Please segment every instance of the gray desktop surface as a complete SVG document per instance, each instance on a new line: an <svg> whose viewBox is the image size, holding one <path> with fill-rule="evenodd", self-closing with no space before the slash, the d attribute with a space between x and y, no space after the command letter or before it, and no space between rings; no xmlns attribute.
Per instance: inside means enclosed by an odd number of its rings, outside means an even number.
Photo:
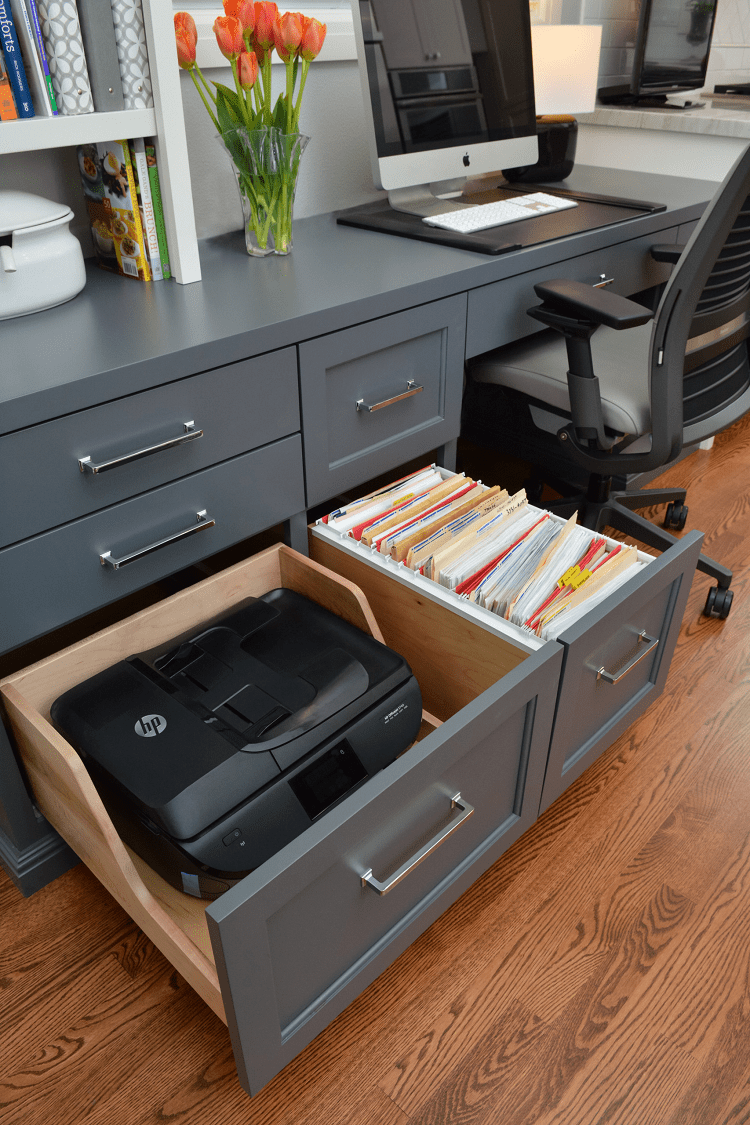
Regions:
<svg viewBox="0 0 750 1125"><path fill-rule="evenodd" d="M320 215L295 222L293 253L287 258L254 259L247 256L240 232L204 240L200 243L203 282L184 286L173 283L138 284L89 266L87 283L82 293L65 305L0 324L0 433L5 433L215 367L409 308L611 246L628 239L696 220L717 186L714 182L578 166L565 184L575 189L667 203L667 211L580 233L496 257L337 225L333 214Z"/></svg>

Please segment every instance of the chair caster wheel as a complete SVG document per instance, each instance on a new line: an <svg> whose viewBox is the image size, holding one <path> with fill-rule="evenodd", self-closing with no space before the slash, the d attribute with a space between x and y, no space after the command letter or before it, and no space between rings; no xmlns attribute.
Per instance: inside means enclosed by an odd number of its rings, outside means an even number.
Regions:
<svg viewBox="0 0 750 1125"><path fill-rule="evenodd" d="M683 530L685 526L689 509L683 502L670 502L667 507L664 519L664 527L673 530Z"/></svg>
<svg viewBox="0 0 750 1125"><path fill-rule="evenodd" d="M723 620L728 617L731 607L733 599L733 591L716 586L710 589L707 598L703 613L708 617L717 617Z"/></svg>

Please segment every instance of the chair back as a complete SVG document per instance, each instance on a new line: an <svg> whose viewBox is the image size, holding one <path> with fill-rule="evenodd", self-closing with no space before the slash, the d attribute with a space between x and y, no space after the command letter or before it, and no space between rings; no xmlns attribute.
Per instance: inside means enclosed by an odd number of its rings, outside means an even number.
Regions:
<svg viewBox="0 0 750 1125"><path fill-rule="evenodd" d="M704 212L666 286L655 317L650 358L652 433L652 454L665 454L662 465L678 455L682 446L706 439L735 421L750 409L750 366L747 339L750 334L750 144L735 163Z"/></svg>

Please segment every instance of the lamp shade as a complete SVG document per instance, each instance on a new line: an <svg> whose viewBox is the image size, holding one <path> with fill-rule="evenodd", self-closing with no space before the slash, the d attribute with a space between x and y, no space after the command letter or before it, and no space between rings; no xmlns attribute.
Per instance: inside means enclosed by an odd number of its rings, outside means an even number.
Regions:
<svg viewBox="0 0 750 1125"><path fill-rule="evenodd" d="M538 116L550 114L571 114L591 112L595 109L602 30L601 26L577 24L573 25L533 25L531 29L536 112Z"/></svg>

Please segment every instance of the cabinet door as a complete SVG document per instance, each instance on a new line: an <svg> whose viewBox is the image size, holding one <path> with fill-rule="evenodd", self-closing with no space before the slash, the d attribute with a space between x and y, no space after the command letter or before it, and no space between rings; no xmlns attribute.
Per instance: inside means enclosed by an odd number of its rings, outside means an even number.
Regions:
<svg viewBox="0 0 750 1125"><path fill-rule="evenodd" d="M308 831L207 908L206 913L241 1084L252 1094L258 1091L428 927L534 821L547 752L562 650L552 643L538 651L316 823ZM379 894L362 879L370 869L383 886L423 848L440 838L441 842L387 893Z"/></svg>
<svg viewBox="0 0 750 1125"><path fill-rule="evenodd" d="M461 294L305 342L299 348L307 497L308 507L324 501L347 489L458 437L460 426L466 311L466 296Z"/></svg>
<svg viewBox="0 0 750 1125"><path fill-rule="evenodd" d="M640 571L599 606L597 613L583 619L558 637L565 650L559 697L540 809L541 813L651 704L664 688L703 538L702 534L694 530Z"/></svg>

